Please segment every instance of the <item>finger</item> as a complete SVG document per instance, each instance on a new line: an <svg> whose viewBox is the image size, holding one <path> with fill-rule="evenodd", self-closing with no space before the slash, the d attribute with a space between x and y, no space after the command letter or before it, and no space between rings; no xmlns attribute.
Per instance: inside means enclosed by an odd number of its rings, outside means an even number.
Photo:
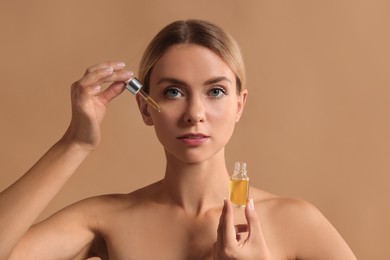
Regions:
<svg viewBox="0 0 390 260"><path fill-rule="evenodd" d="M101 68L94 71L83 76L80 80L75 83L75 85L79 87L80 89L85 90L91 87L95 87L95 86L100 84L103 79L108 77L114 73L113 68L111 67L104 67L106 68Z"/></svg>
<svg viewBox="0 0 390 260"><path fill-rule="evenodd" d="M100 94L99 95L100 100L105 104L107 104L113 99L119 95L124 91L125 87L125 83L123 82L114 82L114 83L109 86L109 87Z"/></svg>
<svg viewBox="0 0 390 260"><path fill-rule="evenodd" d="M114 72L112 67L106 67L108 68L104 68L96 70L86 75L80 80L79 79L78 84L82 87L80 88L86 89L90 88L93 95L100 91L99 86L99 85L104 83L120 81L125 81L129 79L133 76L133 72L124 70L119 70L121 71Z"/></svg>
<svg viewBox="0 0 390 260"><path fill-rule="evenodd" d="M223 245L224 241L224 228L225 224L224 223L225 217L224 217L226 213L226 200L225 198L222 210L220 217L218 226L217 231L217 245Z"/></svg>
<svg viewBox="0 0 390 260"><path fill-rule="evenodd" d="M113 71L116 71L124 68L125 67L125 63L124 62L116 61L107 61L109 62L105 62L97 64L96 64L90 67L86 70L84 75L86 75L93 72L97 70L106 68L111 67L113 68Z"/></svg>
<svg viewBox="0 0 390 260"><path fill-rule="evenodd" d="M123 82L128 80L134 76L132 75L134 75L132 71L125 70L121 70L113 73L107 77L102 78L99 82L99 84L111 82Z"/></svg>
<svg viewBox="0 0 390 260"><path fill-rule="evenodd" d="M254 204L253 199L249 199L247 205L245 209L245 214L248 225L248 236L247 241L256 240L262 240L263 238L261 227L260 219L258 217L255 210L254 209Z"/></svg>
<svg viewBox="0 0 390 260"><path fill-rule="evenodd" d="M223 226L224 233L223 231L224 237L224 242L227 247L232 247L237 245L236 235L234 223L233 208L232 203L228 200L226 200L225 207L226 207L224 219L224 228Z"/></svg>

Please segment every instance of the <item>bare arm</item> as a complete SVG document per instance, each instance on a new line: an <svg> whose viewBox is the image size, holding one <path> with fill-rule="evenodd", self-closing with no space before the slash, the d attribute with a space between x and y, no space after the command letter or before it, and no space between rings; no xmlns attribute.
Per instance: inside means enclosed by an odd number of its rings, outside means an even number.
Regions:
<svg viewBox="0 0 390 260"><path fill-rule="evenodd" d="M355 256L350 248L342 237L329 221L314 207L310 204L302 205L302 211L306 213L305 221L306 226L302 228L300 237L297 239L301 241L298 247L298 251L302 252L300 259L324 259L356 260Z"/></svg>
<svg viewBox="0 0 390 260"><path fill-rule="evenodd" d="M47 227L51 226L54 230L65 223L67 219L72 222L80 217L75 213L60 214L56 217L50 218L51 225L41 224L30 228L43 210L72 175L85 158L100 143L100 125L105 113L108 103L122 92L124 88L122 81L129 79L132 75L123 70L123 65L114 61L93 66L88 69L83 77L72 85L72 120L68 129L62 139L58 142L26 173L17 181L0 194L0 259L6 259L19 241L24 241L17 246L17 251L31 250L36 247L42 247L54 242L57 238L47 233ZM85 230L76 226L68 226L67 232L81 233ZM100 93L100 84L106 82L114 82L104 91ZM91 235L86 232L82 237L87 238ZM21 255L14 250L13 254ZM39 236L41 231L44 236Z"/></svg>
<svg viewBox="0 0 390 260"><path fill-rule="evenodd" d="M6 259L10 251L21 237L29 228L47 205L69 178L88 153L88 152L75 146L67 145L60 142L54 145L27 173L11 186L1 193L0 198L0 210L1 214L0 223L0 241L1 239L0 259Z"/></svg>
<svg viewBox="0 0 390 260"><path fill-rule="evenodd" d="M292 199L283 199L281 204L279 213L276 218L283 218L283 220L278 222L280 230L285 230L287 235L293 240L289 242L295 245L296 259L313 259L356 260L356 258L347 244L341 236L328 220L323 216L319 210L309 203L304 201Z"/></svg>
<svg viewBox="0 0 390 260"><path fill-rule="evenodd" d="M26 233L19 239L8 260L31 259L85 259L90 252L91 247L94 241L97 237L95 233L97 222L94 214L93 205L93 200L87 200L75 204L63 209L47 219L30 227Z"/></svg>

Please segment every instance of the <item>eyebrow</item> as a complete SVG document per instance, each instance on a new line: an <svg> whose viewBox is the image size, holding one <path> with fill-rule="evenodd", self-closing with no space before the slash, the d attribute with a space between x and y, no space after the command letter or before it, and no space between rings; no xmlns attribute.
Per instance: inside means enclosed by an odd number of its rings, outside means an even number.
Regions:
<svg viewBox="0 0 390 260"><path fill-rule="evenodd" d="M224 76L219 76L221 77L217 77L207 80L205 83L205 85L208 85L217 83L222 81L226 81L230 83L232 83L231 80Z"/></svg>
<svg viewBox="0 0 390 260"><path fill-rule="evenodd" d="M184 81L169 77L164 77L158 80L157 85L164 83L171 83L179 85L187 85Z"/></svg>
<svg viewBox="0 0 390 260"><path fill-rule="evenodd" d="M157 83L157 85L161 84L166 82L179 85L188 85L186 82L175 78L167 77L162 77ZM205 85L208 85L217 83L222 81L226 81L230 83L232 83L231 80L224 76L219 76L210 79L204 82Z"/></svg>

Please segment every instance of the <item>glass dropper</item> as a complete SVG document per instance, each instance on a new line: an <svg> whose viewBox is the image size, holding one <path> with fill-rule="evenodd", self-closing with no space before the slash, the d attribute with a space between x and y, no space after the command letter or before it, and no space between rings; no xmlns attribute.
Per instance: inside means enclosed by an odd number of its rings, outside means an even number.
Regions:
<svg viewBox="0 0 390 260"><path fill-rule="evenodd" d="M126 83L126 87L133 95L139 94L147 103L148 104L159 112L161 112L161 108L160 107L147 93L142 90L143 85L134 77L132 77L132 78L124 83Z"/></svg>

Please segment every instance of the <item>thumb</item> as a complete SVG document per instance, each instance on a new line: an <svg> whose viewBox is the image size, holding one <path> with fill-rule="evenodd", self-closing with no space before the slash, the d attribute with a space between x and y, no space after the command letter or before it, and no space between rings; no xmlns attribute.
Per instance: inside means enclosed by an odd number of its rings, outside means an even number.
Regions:
<svg viewBox="0 0 390 260"><path fill-rule="evenodd" d="M99 97L102 102L107 105L111 100L121 94L125 89L125 83L123 82L115 82L112 84L106 89L103 92L99 94Z"/></svg>
<svg viewBox="0 0 390 260"><path fill-rule="evenodd" d="M262 232L260 220L256 213L256 212L254 208L254 203L253 199L249 199L251 200L248 200L247 205L245 209L245 214L248 225L248 230L249 234L248 235L247 242L262 240L264 240Z"/></svg>

